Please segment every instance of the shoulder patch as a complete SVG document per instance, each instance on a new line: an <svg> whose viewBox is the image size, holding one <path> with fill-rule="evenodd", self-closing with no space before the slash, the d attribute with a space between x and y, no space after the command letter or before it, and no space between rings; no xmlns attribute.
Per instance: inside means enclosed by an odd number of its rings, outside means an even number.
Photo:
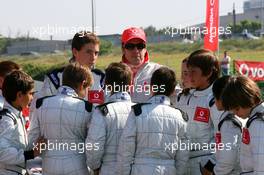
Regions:
<svg viewBox="0 0 264 175"><path fill-rule="evenodd" d="M143 105L152 104L150 103L139 103L137 104L132 106L132 110L133 109L136 116L139 116L142 112L141 106L142 108Z"/></svg>
<svg viewBox="0 0 264 175"><path fill-rule="evenodd" d="M183 120L187 122L189 119L188 114L180 109L173 106L169 106L180 111L182 115L182 118L185 119Z"/></svg>
<svg viewBox="0 0 264 175"><path fill-rule="evenodd" d="M96 108L98 108L105 117L108 113L108 110L107 105L112 103L116 103L114 102L109 102L105 103L101 105L96 106Z"/></svg>
<svg viewBox="0 0 264 175"><path fill-rule="evenodd" d="M181 98L181 97L183 94L183 92L179 93L179 95L177 97L177 102L179 102Z"/></svg>
<svg viewBox="0 0 264 175"><path fill-rule="evenodd" d="M44 99L55 96L56 95L51 95L53 96L47 96L40 98L36 100L36 107L37 109L42 106Z"/></svg>
<svg viewBox="0 0 264 175"><path fill-rule="evenodd" d="M242 133L242 123L232 114L228 114L225 118L220 121L218 125L218 131L220 132L222 126L225 121L230 120L231 120L233 124L241 130Z"/></svg>
<svg viewBox="0 0 264 175"><path fill-rule="evenodd" d="M60 80L58 76L58 73L62 73L63 72L65 67L60 68L56 69L55 69L47 74L48 78L49 78L56 89L58 89L60 86Z"/></svg>
<svg viewBox="0 0 264 175"><path fill-rule="evenodd" d="M94 68L96 69L92 69L91 72L93 72L98 75L103 76L106 74L101 70L99 69Z"/></svg>
<svg viewBox="0 0 264 175"><path fill-rule="evenodd" d="M246 124L246 127L249 128L249 127L254 120L259 118L263 120L261 121L264 121L264 112L257 112L255 115L249 118Z"/></svg>
<svg viewBox="0 0 264 175"><path fill-rule="evenodd" d="M4 115L12 119L14 123L15 126L17 124L17 120L15 118L8 109L3 108L0 112L0 120L1 120L3 115Z"/></svg>
<svg viewBox="0 0 264 175"><path fill-rule="evenodd" d="M215 103L215 98L213 97L209 102L209 107L212 107Z"/></svg>
<svg viewBox="0 0 264 175"><path fill-rule="evenodd" d="M88 112L92 112L93 104L86 100L82 98L78 97L72 97L78 99L84 102L85 104L85 110Z"/></svg>

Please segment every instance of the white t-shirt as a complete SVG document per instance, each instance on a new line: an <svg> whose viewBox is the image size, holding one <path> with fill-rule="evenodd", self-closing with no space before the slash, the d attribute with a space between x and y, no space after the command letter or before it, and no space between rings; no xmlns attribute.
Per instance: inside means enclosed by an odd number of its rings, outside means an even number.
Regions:
<svg viewBox="0 0 264 175"><path fill-rule="evenodd" d="M227 56L223 58L221 62L221 67L224 68L229 69L230 68L230 64L231 58L228 56Z"/></svg>

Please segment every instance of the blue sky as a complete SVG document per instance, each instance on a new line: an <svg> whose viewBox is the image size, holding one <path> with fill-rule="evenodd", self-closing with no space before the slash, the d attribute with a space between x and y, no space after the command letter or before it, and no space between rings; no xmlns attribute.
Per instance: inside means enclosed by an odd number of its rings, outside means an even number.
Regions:
<svg viewBox="0 0 264 175"><path fill-rule="evenodd" d="M0 34L7 36L9 35L13 37L30 34L28 35L44 39L49 39L50 35L53 35L53 39L67 39L72 38L74 32L80 29L86 29L91 30L91 0L37 0L1 0L0 23ZM95 0L96 12L96 25L97 34L101 35L106 34L122 33L122 30L130 26L146 27L152 25L160 29L169 26L176 27L197 24L205 21L205 12L206 0L122 0ZM242 13L244 0L220 0L220 15L224 15L231 11L234 3L236 4L237 13L238 12Z"/></svg>

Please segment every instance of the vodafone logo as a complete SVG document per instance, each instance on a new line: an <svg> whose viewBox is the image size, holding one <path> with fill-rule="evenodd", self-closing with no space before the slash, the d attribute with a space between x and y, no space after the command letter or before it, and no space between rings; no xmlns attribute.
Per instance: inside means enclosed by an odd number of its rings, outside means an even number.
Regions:
<svg viewBox="0 0 264 175"><path fill-rule="evenodd" d="M202 117L203 117L205 113L203 112L205 111L200 111L199 115Z"/></svg>
<svg viewBox="0 0 264 175"><path fill-rule="evenodd" d="M258 67L251 67L248 65L244 63L240 65L239 68L239 73L246 76L256 78L264 78L264 68Z"/></svg>
<svg viewBox="0 0 264 175"><path fill-rule="evenodd" d="M92 96L96 99L98 99L100 97L98 93L96 93Z"/></svg>

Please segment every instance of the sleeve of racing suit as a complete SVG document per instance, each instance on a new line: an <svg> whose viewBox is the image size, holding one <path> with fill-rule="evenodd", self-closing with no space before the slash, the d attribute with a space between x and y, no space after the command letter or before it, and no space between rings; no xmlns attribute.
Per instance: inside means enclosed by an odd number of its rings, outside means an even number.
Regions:
<svg viewBox="0 0 264 175"><path fill-rule="evenodd" d="M95 109L94 113L92 114L92 118L90 124L89 123L88 134L85 143L86 144L93 145L93 149L87 149L86 152L86 158L87 164L91 169L95 170L101 167L101 160L103 156L104 152L104 148L105 144L107 131L106 128L105 115L104 117L99 109Z"/></svg>
<svg viewBox="0 0 264 175"><path fill-rule="evenodd" d="M38 98L41 98L45 96L49 96L54 94L55 92L54 93L52 89L53 85L52 82L50 80L46 75L45 77L42 88L34 94L34 97L30 105L30 114L29 119L31 120L32 117L34 112L36 109L36 102Z"/></svg>
<svg viewBox="0 0 264 175"><path fill-rule="evenodd" d="M24 162L25 162L24 149L20 149L15 145L19 145L19 143L14 143L13 138L12 138L15 131L15 128L13 120L9 118L2 118L0 124L0 164L7 164L7 163L12 165L16 164L20 164Z"/></svg>
<svg viewBox="0 0 264 175"><path fill-rule="evenodd" d="M251 153L253 157L253 166L254 166L253 170L253 174L256 175L262 175L264 172L264 168L263 164L264 160L264 131L263 133L264 125L264 121L260 120L255 120L251 125L249 129L250 135L250 141Z"/></svg>
<svg viewBox="0 0 264 175"><path fill-rule="evenodd" d="M218 111L215 104L213 106L209 108L210 110L210 114L214 129L214 134L217 132L218 128L218 126L219 120L223 112L222 111Z"/></svg>
<svg viewBox="0 0 264 175"><path fill-rule="evenodd" d="M39 98L41 97L48 96L55 94L55 90L54 92L55 87L54 86L48 77L49 76L45 76L45 78L43 84L43 85L40 91Z"/></svg>
<svg viewBox="0 0 264 175"><path fill-rule="evenodd" d="M117 156L117 174L122 175L129 175L131 170L131 166L134 156L136 148L136 129L137 131L136 122L136 115L135 117L133 110L129 115L127 121L120 139Z"/></svg>
<svg viewBox="0 0 264 175"><path fill-rule="evenodd" d="M35 110L32 115L32 117L30 121L30 124L28 138L28 145L27 150L29 150L33 149L35 145L34 145L39 137L40 137L41 134L40 129L39 117L39 113L41 109L40 107L39 109Z"/></svg>
<svg viewBox="0 0 264 175"><path fill-rule="evenodd" d="M241 138L241 132L239 128L234 126L233 125L231 121L225 121L222 126L221 129L221 141L223 145L223 147L219 148L216 153L216 164L214 168L214 173L217 175L229 175L234 169L238 169L238 168L234 166L239 166L238 162L239 158L239 146Z"/></svg>
<svg viewBox="0 0 264 175"><path fill-rule="evenodd" d="M189 141L187 134L187 124L184 122L182 126L179 130L178 137L179 138L178 143L178 148L180 148L180 144L184 144L186 145L186 149L180 150L182 149L178 149L176 153L176 158L175 158L176 163L175 167L176 165L177 174L182 175L185 173L187 162L189 159L189 151L187 146Z"/></svg>

